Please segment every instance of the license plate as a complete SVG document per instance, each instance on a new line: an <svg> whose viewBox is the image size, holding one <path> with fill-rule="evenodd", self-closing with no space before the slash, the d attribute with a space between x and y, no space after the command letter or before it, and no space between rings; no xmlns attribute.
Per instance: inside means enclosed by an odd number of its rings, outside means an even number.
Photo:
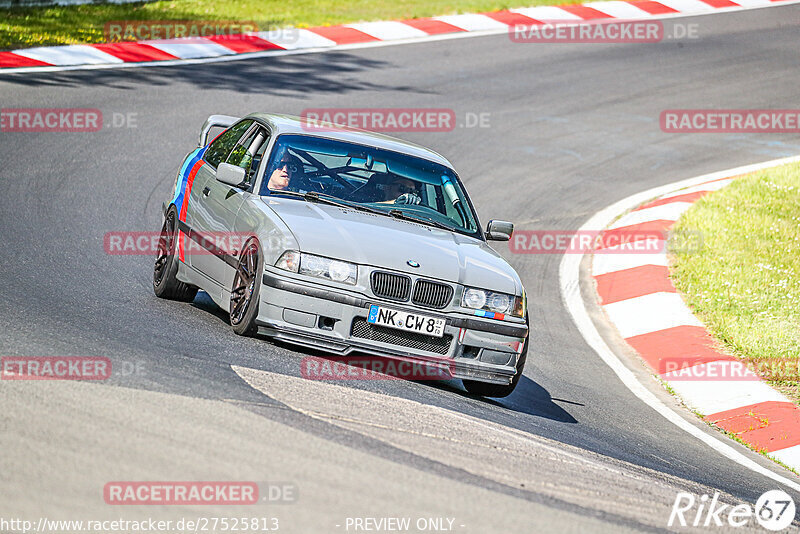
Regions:
<svg viewBox="0 0 800 534"><path fill-rule="evenodd" d="M376 305L371 305L367 321L372 324L380 325L401 330L409 331L437 337L443 337L446 319L432 317L424 315L386 308Z"/></svg>

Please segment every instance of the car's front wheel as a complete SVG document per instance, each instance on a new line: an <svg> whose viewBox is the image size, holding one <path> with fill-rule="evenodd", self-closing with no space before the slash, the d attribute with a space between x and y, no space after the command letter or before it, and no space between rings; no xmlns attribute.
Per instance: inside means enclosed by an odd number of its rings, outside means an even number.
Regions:
<svg viewBox="0 0 800 534"><path fill-rule="evenodd" d="M525 341L523 349L516 364L516 372L510 384L494 384L470 380L461 380L468 393L481 396L488 397L501 398L506 397L512 393L516 387L522 375L526 361L530 336L529 334Z"/></svg>
<svg viewBox="0 0 800 534"><path fill-rule="evenodd" d="M197 287L182 282L177 279L178 261L175 255L176 247L179 237L177 223L178 219L176 207L171 206L165 217L159 238L153 275L153 287L155 295L162 298L189 302L193 301L198 291Z"/></svg>
<svg viewBox="0 0 800 534"><path fill-rule="evenodd" d="M260 284L259 276L263 271L263 257L261 253L259 243L254 239L247 242L240 254L237 265L230 297L230 321L235 333L242 335L254 335L257 330L256 320L258 313L258 307Z"/></svg>

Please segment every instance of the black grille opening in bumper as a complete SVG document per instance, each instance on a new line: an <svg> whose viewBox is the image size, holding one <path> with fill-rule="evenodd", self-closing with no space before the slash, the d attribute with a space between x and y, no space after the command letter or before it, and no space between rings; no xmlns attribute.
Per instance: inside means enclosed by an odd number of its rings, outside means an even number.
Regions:
<svg viewBox="0 0 800 534"><path fill-rule="evenodd" d="M351 333L352 337L371 340L435 353L443 355L448 353L452 340L452 335L446 334L440 338L412 332L407 332L369 323L363 318L355 318L352 324Z"/></svg>
<svg viewBox="0 0 800 534"><path fill-rule="evenodd" d="M413 303L419 306L427 307L437 309L445 308L449 304L453 297L454 289L449 285L427 280L418 280L415 285L412 300Z"/></svg>
<svg viewBox="0 0 800 534"><path fill-rule="evenodd" d="M378 271L374 271L371 275L371 284L373 293L379 297L399 301L408 301L411 291L411 278L407 276L397 274Z"/></svg>

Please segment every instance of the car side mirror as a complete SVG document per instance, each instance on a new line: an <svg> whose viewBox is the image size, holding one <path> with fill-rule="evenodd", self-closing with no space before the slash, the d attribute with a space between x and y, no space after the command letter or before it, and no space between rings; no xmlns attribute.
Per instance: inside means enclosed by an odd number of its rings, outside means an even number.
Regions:
<svg viewBox="0 0 800 534"><path fill-rule="evenodd" d="M514 227L513 223L499 220L490 220L487 225L486 234L487 240L504 241L510 240Z"/></svg>
<svg viewBox="0 0 800 534"><path fill-rule="evenodd" d="M245 180L245 171L243 168L227 163L220 163L216 172L216 179L225 184L237 187Z"/></svg>

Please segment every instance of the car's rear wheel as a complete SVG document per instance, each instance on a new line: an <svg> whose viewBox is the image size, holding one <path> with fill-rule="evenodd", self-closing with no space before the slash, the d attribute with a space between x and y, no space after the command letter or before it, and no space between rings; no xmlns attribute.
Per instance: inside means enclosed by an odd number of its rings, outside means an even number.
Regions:
<svg viewBox="0 0 800 534"><path fill-rule="evenodd" d="M470 394L488 397L501 398L506 397L512 393L516 387L522 375L526 361L530 335L525 340L523 349L516 363L516 372L510 384L494 384L470 380L462 380L464 387Z"/></svg>
<svg viewBox="0 0 800 534"><path fill-rule="evenodd" d="M177 211L173 205L166 214L159 238L153 276L153 287L155 295L161 298L190 302L195 298L198 288L177 280L178 261L175 254L178 238Z"/></svg>
<svg viewBox="0 0 800 534"><path fill-rule="evenodd" d="M230 321L235 333L242 335L254 335L257 330L256 320L258 313L258 308L260 285L259 277L263 270L263 257L260 250L259 244L255 239L247 242L243 248L237 263L230 300Z"/></svg>

